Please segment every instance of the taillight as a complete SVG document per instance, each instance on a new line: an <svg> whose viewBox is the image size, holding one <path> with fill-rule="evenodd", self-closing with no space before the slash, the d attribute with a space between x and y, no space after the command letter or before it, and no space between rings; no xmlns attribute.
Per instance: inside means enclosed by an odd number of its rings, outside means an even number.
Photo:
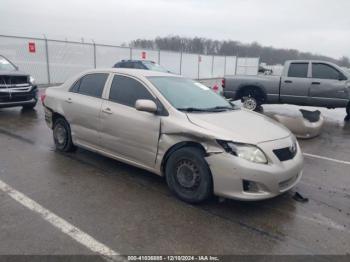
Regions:
<svg viewBox="0 0 350 262"><path fill-rule="evenodd" d="M46 93L44 90L43 92L40 96L41 101L43 105L44 105L44 104L46 97Z"/></svg>
<svg viewBox="0 0 350 262"><path fill-rule="evenodd" d="M222 88L225 88L225 82L226 82L224 77L222 80Z"/></svg>

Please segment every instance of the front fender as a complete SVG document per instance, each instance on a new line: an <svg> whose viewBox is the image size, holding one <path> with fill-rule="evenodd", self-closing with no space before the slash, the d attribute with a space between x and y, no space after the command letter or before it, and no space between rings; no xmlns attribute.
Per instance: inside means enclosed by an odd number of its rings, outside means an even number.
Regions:
<svg viewBox="0 0 350 262"><path fill-rule="evenodd" d="M209 134L200 128L194 125L189 122L188 123L181 121L171 121L167 118L163 118L161 122L160 133L158 144L158 149L156 159L156 170L158 170L160 175L162 172L162 163L164 158L169 150L175 145L182 143L194 143L198 144L205 150L206 154L211 154L225 152L217 143L214 135Z"/></svg>

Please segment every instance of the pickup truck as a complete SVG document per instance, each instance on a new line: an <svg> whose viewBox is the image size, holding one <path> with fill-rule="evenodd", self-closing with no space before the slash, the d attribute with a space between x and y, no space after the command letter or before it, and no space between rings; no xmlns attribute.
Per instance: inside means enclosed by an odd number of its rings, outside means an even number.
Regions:
<svg viewBox="0 0 350 262"><path fill-rule="evenodd" d="M264 75L252 76L235 76L225 77L222 84L223 88L223 94L226 98L234 100L241 100L245 108L252 110L258 110L262 104L284 103L305 106L311 106L333 108L337 108L346 107L347 119L350 119L350 73L343 69L332 63L321 61L313 61L297 60L295 61L286 61L283 71L282 76L268 76Z"/></svg>

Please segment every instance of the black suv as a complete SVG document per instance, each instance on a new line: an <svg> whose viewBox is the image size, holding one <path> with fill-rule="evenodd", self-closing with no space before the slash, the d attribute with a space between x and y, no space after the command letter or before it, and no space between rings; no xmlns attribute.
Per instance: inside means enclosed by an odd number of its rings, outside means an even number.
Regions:
<svg viewBox="0 0 350 262"><path fill-rule="evenodd" d="M152 61L146 60L122 60L114 65L113 67L116 68L122 68L139 69L155 71L163 72L167 73L171 73L171 72L158 64Z"/></svg>
<svg viewBox="0 0 350 262"><path fill-rule="evenodd" d="M37 103L38 97L38 90L35 84L34 78L27 74L19 71L17 66L15 65L9 60L3 56L0 55L0 108L9 107L14 107L21 106L26 109L31 109L35 107Z"/></svg>

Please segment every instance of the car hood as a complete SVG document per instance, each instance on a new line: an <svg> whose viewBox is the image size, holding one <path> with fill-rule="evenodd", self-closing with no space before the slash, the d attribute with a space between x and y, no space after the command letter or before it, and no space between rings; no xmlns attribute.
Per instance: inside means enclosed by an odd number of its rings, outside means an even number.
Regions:
<svg viewBox="0 0 350 262"><path fill-rule="evenodd" d="M0 75L15 76L29 76L29 74L21 71L17 71L5 70L0 70Z"/></svg>
<svg viewBox="0 0 350 262"><path fill-rule="evenodd" d="M205 129L212 134L218 139L243 143L254 144L281 139L290 136L291 132L286 128L277 122L267 117L260 114L242 109L243 110L238 110L216 113L187 113L187 117L191 123L204 129Z"/></svg>

